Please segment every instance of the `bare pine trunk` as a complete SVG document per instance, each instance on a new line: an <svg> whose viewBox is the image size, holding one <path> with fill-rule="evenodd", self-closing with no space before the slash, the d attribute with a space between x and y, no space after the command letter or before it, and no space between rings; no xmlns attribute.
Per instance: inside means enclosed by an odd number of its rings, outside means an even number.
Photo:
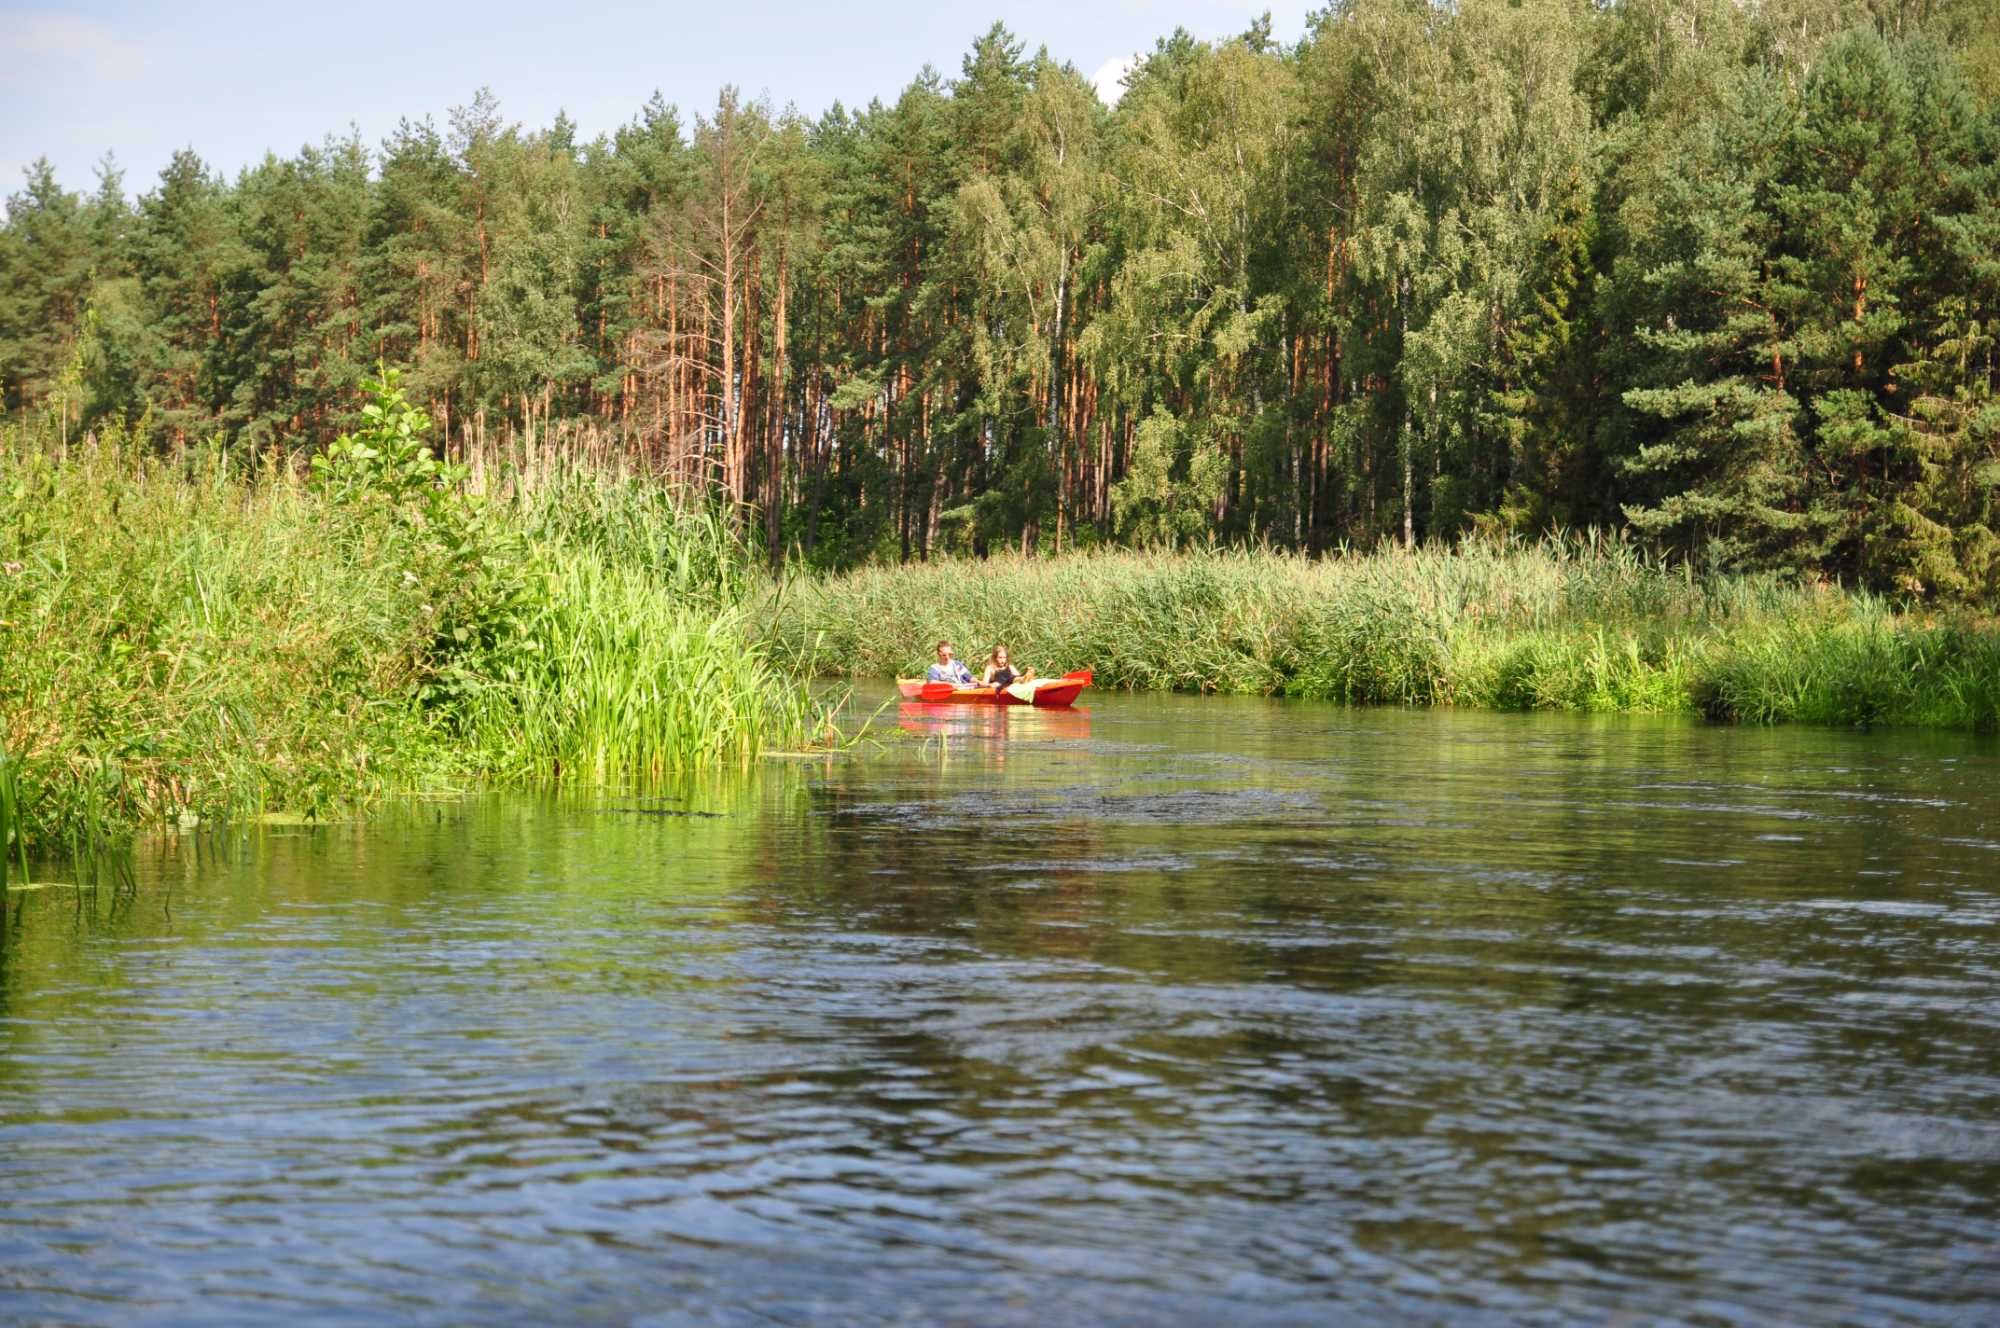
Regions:
<svg viewBox="0 0 2000 1328"><path fill-rule="evenodd" d="M1413 498L1412 423L1409 397L1406 390L1404 396L1400 442L1402 473L1402 542L1406 550L1413 547ZM1406 274L1399 282L1403 298L1399 310L1401 338L1400 354L1407 348L1409 282Z"/></svg>
<svg viewBox="0 0 2000 1328"><path fill-rule="evenodd" d="M741 503L743 496L739 481L737 449L735 444L737 399L735 376L735 249L731 227L732 199L725 180L721 199L722 241L720 257L721 331L720 343L722 408L720 425L724 484L733 503Z"/></svg>
<svg viewBox="0 0 2000 1328"><path fill-rule="evenodd" d="M774 314L773 378L770 394L773 405L767 443L767 476L765 517L767 552L774 567L782 559L782 530L781 511L784 495L787 326L788 271L785 248L779 248L776 279L777 287Z"/></svg>

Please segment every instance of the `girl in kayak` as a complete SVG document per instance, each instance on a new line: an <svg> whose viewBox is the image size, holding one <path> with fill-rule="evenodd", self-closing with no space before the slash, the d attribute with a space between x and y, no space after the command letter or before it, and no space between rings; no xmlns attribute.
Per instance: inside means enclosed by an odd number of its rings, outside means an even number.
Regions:
<svg viewBox="0 0 2000 1328"><path fill-rule="evenodd" d="M1031 668L1024 667L1017 671L1012 666L1007 648L1003 645L994 645L982 677L983 684L994 687L998 691L1015 682L1032 680L1034 672Z"/></svg>

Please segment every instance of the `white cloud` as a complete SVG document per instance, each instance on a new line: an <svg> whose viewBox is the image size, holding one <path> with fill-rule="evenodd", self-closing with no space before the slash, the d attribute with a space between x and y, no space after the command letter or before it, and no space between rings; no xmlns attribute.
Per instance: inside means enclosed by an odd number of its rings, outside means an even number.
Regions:
<svg viewBox="0 0 2000 1328"><path fill-rule="evenodd" d="M1140 63L1138 55L1124 55L1106 60L1093 74L1090 80L1100 99L1108 106L1115 106L1123 94L1123 78Z"/></svg>
<svg viewBox="0 0 2000 1328"><path fill-rule="evenodd" d="M149 72L154 62L144 44L119 34L107 24L82 16L49 11L0 10L0 78L82 84L89 92L111 91L94 85L137 78Z"/></svg>

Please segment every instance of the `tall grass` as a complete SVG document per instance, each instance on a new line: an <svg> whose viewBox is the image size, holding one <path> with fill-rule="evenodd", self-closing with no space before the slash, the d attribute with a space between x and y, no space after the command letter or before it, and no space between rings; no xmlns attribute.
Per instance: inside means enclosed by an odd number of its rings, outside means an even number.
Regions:
<svg viewBox="0 0 2000 1328"><path fill-rule="evenodd" d="M506 508L512 521L539 543L597 557L608 564L642 571L664 592L692 608L722 608L737 605L762 584L753 559L716 507L639 477L556 457L542 460L530 475L488 474L492 498Z"/></svg>
<svg viewBox="0 0 2000 1328"><path fill-rule="evenodd" d="M19 801L20 797L17 767L8 754L4 744L0 742L0 893L8 886L10 872L17 864L25 882L27 875L25 836L20 833ZM4 899L0 899L0 910L4 910ZM0 912L0 924L4 924L4 914Z"/></svg>
<svg viewBox="0 0 2000 1328"><path fill-rule="evenodd" d="M1092 665L1101 686L1281 694L1354 702L1653 713L1683 712L1758 723L1910 724L1992 731L2000 724L2000 634L1981 624L1902 616L1880 600L1768 577L1697 577L1615 538L1587 537L1507 547L1478 544L1312 560L1273 553L1092 553L1045 560L1002 559L868 569L801 587L776 611L772 630L790 654L861 676L912 672L928 661L932 642L949 635L968 656L998 641L1044 671Z"/></svg>
<svg viewBox="0 0 2000 1328"><path fill-rule="evenodd" d="M388 782L419 778L415 757L449 757L427 740L434 723L406 700L425 646L424 587L412 581L389 529L327 512L288 471L241 476L214 452L173 459L151 458L114 434L57 460L18 436L0 441L0 659L0 737L19 764L17 822L31 842L54 847L87 842L108 828L239 817L274 806L313 811L372 796ZM327 556L338 542L351 556Z"/></svg>
<svg viewBox="0 0 2000 1328"><path fill-rule="evenodd" d="M5 830L18 846L61 850L138 828L210 823L281 811L329 815L399 790L454 786L478 778L624 778L749 759L762 746L806 742L823 726L800 681L781 676L742 614L753 564L720 519L665 496L646 481L554 474L532 487L509 483L450 530L381 502L340 499L290 466L243 467L213 449L163 457L115 431L58 456L39 438L0 435L0 751L7 751Z"/></svg>
<svg viewBox="0 0 2000 1328"><path fill-rule="evenodd" d="M651 483L607 468L552 457L508 480L495 497L534 544L538 594L516 642L471 692L464 707L463 732L488 769L512 777L565 773L598 779L657 775L751 760L761 748L807 743L825 730L827 719L797 679L778 673L743 607L759 581L753 560L719 512Z"/></svg>

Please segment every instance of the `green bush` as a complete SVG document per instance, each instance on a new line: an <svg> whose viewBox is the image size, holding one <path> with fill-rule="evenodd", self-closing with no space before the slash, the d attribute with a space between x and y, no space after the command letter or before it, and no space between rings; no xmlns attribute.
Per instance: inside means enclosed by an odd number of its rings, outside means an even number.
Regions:
<svg viewBox="0 0 2000 1328"><path fill-rule="evenodd" d="M485 676L509 674L534 643L523 630L540 584L529 544L517 528L499 519L480 496L468 491L466 468L435 456L426 438L432 426L428 415L408 402L395 370L384 370L380 378L362 384L376 398L363 408L364 428L339 438L310 463L316 491L350 520L335 523L335 529L365 545L385 523L407 564L406 575L425 592L423 611L429 631L425 650L413 663L419 671L419 696L427 705L447 711ZM367 550L351 542L340 551L352 557Z"/></svg>
<svg viewBox="0 0 2000 1328"><path fill-rule="evenodd" d="M1288 636L1284 690L1291 695L1361 704L1434 704L1451 699L1451 654L1441 616L1411 587L1364 580L1349 584L1309 609Z"/></svg>

